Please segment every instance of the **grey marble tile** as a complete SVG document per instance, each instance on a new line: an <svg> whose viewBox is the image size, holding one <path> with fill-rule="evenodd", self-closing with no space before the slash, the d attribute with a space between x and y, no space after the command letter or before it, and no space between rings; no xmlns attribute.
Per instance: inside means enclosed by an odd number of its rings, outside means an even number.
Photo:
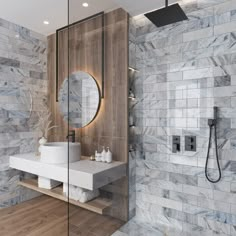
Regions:
<svg viewBox="0 0 236 236"><path fill-rule="evenodd" d="M203 8L212 7L217 6L217 5L225 2L225 0L199 0L198 2L198 6L200 9Z"/></svg>
<svg viewBox="0 0 236 236"><path fill-rule="evenodd" d="M146 67L146 75L155 75L167 73L168 69L168 65L158 65L154 66L150 66Z"/></svg>
<svg viewBox="0 0 236 236"><path fill-rule="evenodd" d="M214 16L214 25L216 25L226 23L231 21L231 16L230 12L224 12L226 13L219 14Z"/></svg>
<svg viewBox="0 0 236 236"><path fill-rule="evenodd" d="M183 41L186 42L194 40L199 40L197 39L205 38L213 36L213 29L211 28L207 28L199 30L186 33L183 34Z"/></svg>
<svg viewBox="0 0 236 236"><path fill-rule="evenodd" d="M212 77L205 77L207 78L202 78L198 79L198 88L202 89L206 88L210 88L214 87L214 78Z"/></svg>
<svg viewBox="0 0 236 236"><path fill-rule="evenodd" d="M231 21L236 20L236 10L234 10L230 12L231 20L233 20Z"/></svg>
<svg viewBox="0 0 236 236"><path fill-rule="evenodd" d="M222 3L215 6L214 7L214 13L218 15L226 12L230 12L231 10L236 8L236 4L235 1L222 1Z"/></svg>
<svg viewBox="0 0 236 236"><path fill-rule="evenodd" d="M190 80L186 81L185 79L185 81L181 81L171 82L168 83L168 91L169 89L171 94L171 92L173 93L175 92L177 96L178 91L179 93L180 91L178 90L186 90L197 89L198 87L198 81L196 80ZM176 99L180 99L183 97L175 97L177 98L173 98ZM170 96L169 99L172 99Z"/></svg>
<svg viewBox="0 0 236 236"><path fill-rule="evenodd" d="M231 203L234 204L235 202L235 194L231 193L222 192L220 191L214 190L214 199L219 201L223 201L227 203Z"/></svg>
<svg viewBox="0 0 236 236"><path fill-rule="evenodd" d="M169 67L169 71L172 72L182 71L187 70L196 69L197 67L197 61L193 60L191 61L182 62L178 63L170 64Z"/></svg>
<svg viewBox="0 0 236 236"><path fill-rule="evenodd" d="M231 84L231 77L227 75L225 76L219 77L215 77L214 80L214 85L215 87L219 87L230 86Z"/></svg>
<svg viewBox="0 0 236 236"><path fill-rule="evenodd" d="M169 45L168 47L162 48L153 49L146 52L146 56L147 58L154 57L163 57L168 55L177 54L181 53L182 51L183 45L181 44L178 44L174 45Z"/></svg>
<svg viewBox="0 0 236 236"><path fill-rule="evenodd" d="M236 227L232 225L229 227L231 227L230 230L232 236L235 236L236 234Z"/></svg>
<svg viewBox="0 0 236 236"><path fill-rule="evenodd" d="M195 50L199 49L198 48L198 41L196 40L194 41L184 42L182 46L182 52L190 51Z"/></svg>
<svg viewBox="0 0 236 236"><path fill-rule="evenodd" d="M188 233L191 234L191 232L193 232L197 235L212 235L212 231L199 225L198 223L197 225L195 224L183 223L183 230Z"/></svg>
<svg viewBox="0 0 236 236"><path fill-rule="evenodd" d="M212 77L213 75L213 69L211 68L206 68L202 69L198 69L196 70L184 71L183 74L183 79L186 80L191 79L195 79L207 77Z"/></svg>
<svg viewBox="0 0 236 236"><path fill-rule="evenodd" d="M220 45L229 43L230 41L230 33L226 33L228 34L217 35L219 36L213 36L211 37L198 40L198 45L199 49L201 48L205 48L212 47Z"/></svg>
<svg viewBox="0 0 236 236"><path fill-rule="evenodd" d="M11 155L28 152L32 152L35 145L35 140L33 139L34 133L32 129L32 125L36 119L35 111L40 111L45 109L45 100L47 92L47 84L46 77L44 82L36 82L34 78L29 78L31 70L40 73L46 73L46 37L35 33L33 34L27 29L4 20L0 20L0 35L1 47L5 52L0 53L0 72L1 76L0 83L1 104L0 115L1 119L0 124L0 137L1 141L0 158L0 170L1 186L6 185L6 200L0 203L0 207L7 207L30 199L39 195L31 191L17 187L18 179L28 177L21 172L9 169L9 155ZM32 119L28 121L29 113L29 107L21 102L23 88L26 90L31 90L35 105L34 111L32 114ZM19 39L14 38L16 34L19 34Z"/></svg>
<svg viewBox="0 0 236 236"><path fill-rule="evenodd" d="M233 86L227 87L227 86L225 87L218 87L214 88L214 97L218 97L216 98L230 96L235 96L236 94L236 88Z"/></svg>
<svg viewBox="0 0 236 236"><path fill-rule="evenodd" d="M213 68L214 72L214 76L220 76L231 75L235 75L236 73L236 64L230 64L232 65L217 66Z"/></svg>
<svg viewBox="0 0 236 236"><path fill-rule="evenodd" d="M197 20L207 17L212 16L214 15L214 11L213 7L204 8L202 9L198 9L197 5L194 10L195 11L192 11L189 13L187 15L190 20Z"/></svg>
<svg viewBox="0 0 236 236"><path fill-rule="evenodd" d="M163 234L160 230L156 229L156 230L152 228L147 226L144 224L140 224L140 223L133 220L132 220L122 227L121 228L117 234L117 232L113 235L111 236L143 236L147 235L154 236L163 236L166 234Z"/></svg>
<svg viewBox="0 0 236 236"><path fill-rule="evenodd" d="M236 31L235 21L234 23L233 21L228 23L227 23L214 26L214 34L217 35L226 33L231 32L232 32Z"/></svg>
<svg viewBox="0 0 236 236"><path fill-rule="evenodd" d="M170 182L184 184L188 185L197 186L198 184L198 178L193 176L183 175L185 174L181 175L183 174L170 173L169 178Z"/></svg>
<svg viewBox="0 0 236 236"><path fill-rule="evenodd" d="M177 53L179 54L174 54L163 56L159 56L156 58L157 62L156 60L157 65L169 64L178 62L180 61L182 57L182 53Z"/></svg>
<svg viewBox="0 0 236 236"><path fill-rule="evenodd" d="M0 64L3 65L15 67L19 68L18 67L20 66L20 62L16 60L6 58L0 57Z"/></svg>
<svg viewBox="0 0 236 236"><path fill-rule="evenodd" d="M235 171L236 167L235 163L234 140L236 136L235 101L236 96L234 86L236 82L235 76L236 50L236 41L234 25L234 0L199 0L189 3L185 1L181 2L189 17L189 22L184 22L157 29L151 27L143 21L140 31L143 35L136 37L140 44L140 50L148 54L144 54L141 65L144 72L140 81L144 81L143 85L145 92L145 111L140 107L140 116L148 117L146 133L141 135L146 138L144 144L147 149L145 162L141 160L137 163L140 177L137 177L138 188L143 194L138 200L136 217L143 222L149 221L150 225L160 227L159 223L171 228L170 221L175 229L181 229L181 235L230 235L234 235L235 231L231 225L235 224L234 209L234 182L236 182ZM212 106L220 107L218 130L219 144L222 168L222 182L212 185L205 181L204 167L209 135L207 120L213 116ZM198 139L198 149L196 153L190 153L183 151L177 155L171 154L171 135L181 135L181 140L184 135L196 135ZM183 203L183 209L176 210L177 205L170 202L171 208L166 205L169 201L161 200L164 198ZM217 170L209 169L210 176L217 177ZM214 169L216 163L211 155L210 165ZM180 232L170 230L168 234L177 236ZM154 63L164 64L160 67L152 64ZM158 199L163 208L156 205ZM182 56L173 56L182 52ZM216 198L216 191L220 193ZM164 140L161 136L168 137ZM211 34L214 29L215 35ZM184 41L189 41L185 45Z"/></svg>
<svg viewBox="0 0 236 236"><path fill-rule="evenodd" d="M204 49L201 48L201 49L185 52L183 54L183 60L185 61L194 60L202 58L209 57L213 56L214 52L214 51L213 47L209 47Z"/></svg>

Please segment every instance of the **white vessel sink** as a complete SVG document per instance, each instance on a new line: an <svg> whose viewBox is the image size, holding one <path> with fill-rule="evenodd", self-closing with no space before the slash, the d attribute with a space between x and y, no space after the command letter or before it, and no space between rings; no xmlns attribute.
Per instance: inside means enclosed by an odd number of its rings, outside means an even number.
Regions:
<svg viewBox="0 0 236 236"><path fill-rule="evenodd" d="M80 143L69 143L69 146L68 144L68 142L50 142L52 143L47 143L42 146L41 149L41 162L51 164L64 164L69 162L70 163L79 161L81 156L81 148ZM68 148L69 147L69 158L68 155Z"/></svg>

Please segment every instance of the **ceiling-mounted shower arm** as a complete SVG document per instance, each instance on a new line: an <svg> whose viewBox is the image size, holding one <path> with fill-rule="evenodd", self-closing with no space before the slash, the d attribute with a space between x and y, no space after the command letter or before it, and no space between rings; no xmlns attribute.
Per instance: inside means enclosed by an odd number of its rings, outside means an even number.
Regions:
<svg viewBox="0 0 236 236"><path fill-rule="evenodd" d="M165 6L168 7L168 0L165 0Z"/></svg>

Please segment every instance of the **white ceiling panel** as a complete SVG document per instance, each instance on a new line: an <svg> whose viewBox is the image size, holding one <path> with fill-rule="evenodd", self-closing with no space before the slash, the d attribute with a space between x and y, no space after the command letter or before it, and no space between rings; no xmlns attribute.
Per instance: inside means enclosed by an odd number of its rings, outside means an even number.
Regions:
<svg viewBox="0 0 236 236"><path fill-rule="evenodd" d="M0 17L11 22L15 23L42 34L47 35L54 33L57 29L67 25L68 21L68 0L0 0ZM116 3L111 0L69 0L70 18L69 16L70 23L76 21L80 20L102 11L108 11L119 7ZM86 8L81 5L86 1L90 6ZM49 25L45 25L42 23L46 20L49 21Z"/></svg>
<svg viewBox="0 0 236 236"><path fill-rule="evenodd" d="M165 6L165 0L112 0L115 2L127 11L130 15L134 16L148 12L156 9L161 8ZM174 0L169 0L169 4L172 4L178 1Z"/></svg>

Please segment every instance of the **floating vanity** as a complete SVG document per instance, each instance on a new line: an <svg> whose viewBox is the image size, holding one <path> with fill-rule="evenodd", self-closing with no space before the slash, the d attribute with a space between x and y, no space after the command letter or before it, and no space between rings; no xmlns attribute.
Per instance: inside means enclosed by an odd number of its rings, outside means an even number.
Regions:
<svg viewBox="0 0 236 236"><path fill-rule="evenodd" d="M10 156L10 167L15 169L53 180L58 181L62 183L68 183L68 172L69 174L69 184L75 186L89 190L93 190L98 189L123 177L126 176L126 164L122 162L117 162L115 161L109 164L105 163L97 162L88 160L86 157L82 157L80 161L69 163L69 173L68 170L68 163L64 164L53 164L42 162L38 156L33 153L27 154L21 154L14 156ZM30 179L20 182L20 185L64 201L68 201L68 198L64 195L62 186L57 187L50 190L41 188L39 188L37 180ZM87 209L98 213L103 214L106 208L110 206L111 202L107 199L97 198L87 203L80 203L79 201L71 200L70 199L70 203Z"/></svg>

